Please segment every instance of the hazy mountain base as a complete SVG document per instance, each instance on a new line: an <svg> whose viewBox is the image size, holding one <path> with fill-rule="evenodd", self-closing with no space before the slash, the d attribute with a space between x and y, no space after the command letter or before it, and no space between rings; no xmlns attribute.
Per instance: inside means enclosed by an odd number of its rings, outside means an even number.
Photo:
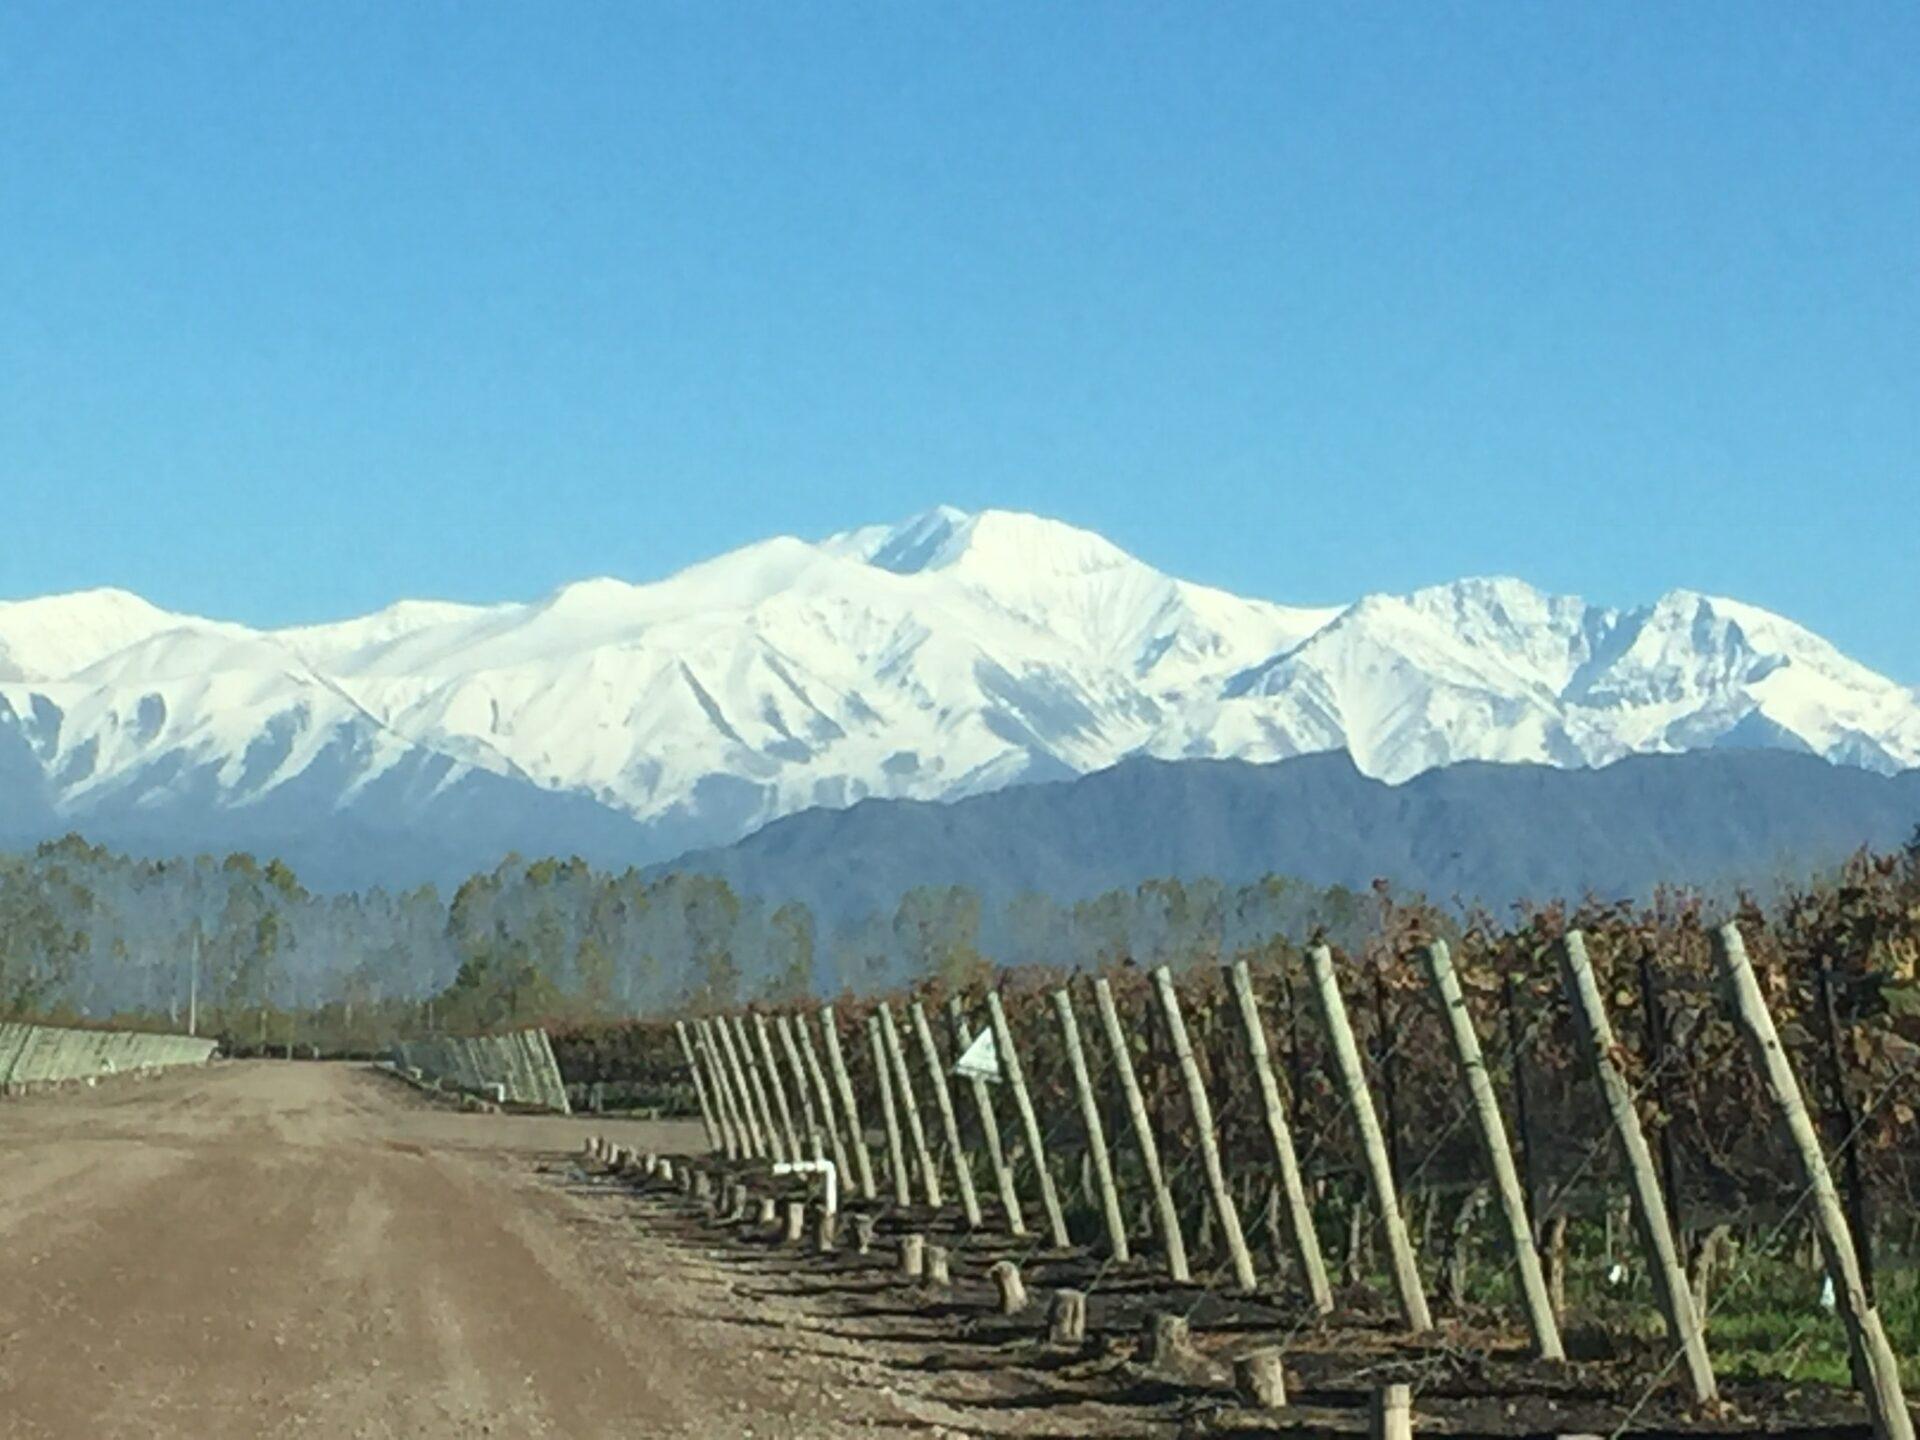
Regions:
<svg viewBox="0 0 1920 1440"><path fill-rule="evenodd" d="M1265 766L1232 761L1131 761L1073 781L1019 787L945 804L872 800L840 811L816 810L777 821L730 847L682 856L670 868L721 877L743 895L799 901L834 923L889 907L915 885L957 885L977 890L991 903L1033 890L1068 902L1153 877L1212 878L1233 886L1276 873L1316 886L1363 888L1377 878L1442 902L1458 899L1502 909L1523 898L1641 898L1659 884L1768 891L1833 865L1861 847L1887 849L1905 841L1920 821L1920 769L1887 776L1771 749L1631 757L1592 771L1470 762L1428 772L1396 787L1362 775L1345 754L1312 755Z"/></svg>
<svg viewBox="0 0 1920 1440"><path fill-rule="evenodd" d="M604 870L644 866L725 876L738 892L778 904L798 899L831 925L888 910L914 885L967 885L999 901L1028 889L1071 900L1157 876L1213 877L1236 883L1280 873L1323 885L1365 886L1381 876L1408 890L1502 906L1524 896L1642 895L1658 882L1765 887L1834 863L1858 847L1899 844L1920 820L1920 770L1887 775L1776 749L1726 749L1629 758L1595 770L1465 761L1393 786L1364 775L1342 751L1270 762L1135 759L1081 778L1038 780L950 802L869 799L847 809L819 808L775 821L729 846L681 853L723 807L749 812L752 802L716 781L698 816L667 815L645 825L583 794L557 792L424 753L410 755L336 805L336 790L351 762L324 756L245 806L228 806L209 771L184 768L96 794L79 815L57 809L21 734L0 723L0 846L24 848L76 831L117 852L159 859L193 852L282 858L308 886L327 891L399 890L430 882L448 891L511 854L577 856Z"/></svg>
<svg viewBox="0 0 1920 1440"><path fill-rule="evenodd" d="M1831 866L1862 846L1892 849L1920 822L1920 771L1886 777L1774 751L1633 759L1593 772L1485 765L1454 767L1394 788L1366 778L1337 755L1259 767L1228 762L1134 763L1070 783L1030 786L947 805L884 801L784 820L739 845L651 873L513 855L446 892L435 887L311 893L295 867L243 853L155 863L70 839L0 862L0 1014L82 1018L132 1014L175 1028L196 997L204 1030L255 1048L294 1040L296 1012L344 1046L373 1045L406 1031L658 1012L672 1006L900 985L929 974L972 974L988 962L1070 967L1128 956L1150 963L1232 953L1326 927L1338 938L1365 919L1364 891L1381 878L1402 894L1504 909L1522 899L1641 896L1662 884L1771 892Z"/></svg>

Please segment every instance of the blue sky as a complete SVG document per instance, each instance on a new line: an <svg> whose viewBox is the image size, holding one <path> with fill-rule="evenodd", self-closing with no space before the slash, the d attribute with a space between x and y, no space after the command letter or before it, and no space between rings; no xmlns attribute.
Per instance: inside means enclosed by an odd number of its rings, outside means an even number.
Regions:
<svg viewBox="0 0 1920 1440"><path fill-rule="evenodd" d="M60 4L0 7L0 596L118 583L174 607L267 623L342 616L406 594L518 599L592 573L645 578L768 533L818 534L943 503L1032 509L1096 528L1161 567L1245 592L1315 603L1476 573L1507 573L1619 603L1685 584L1779 608L1901 679L1920 682L1920 10L1905 5L968 5Z"/></svg>

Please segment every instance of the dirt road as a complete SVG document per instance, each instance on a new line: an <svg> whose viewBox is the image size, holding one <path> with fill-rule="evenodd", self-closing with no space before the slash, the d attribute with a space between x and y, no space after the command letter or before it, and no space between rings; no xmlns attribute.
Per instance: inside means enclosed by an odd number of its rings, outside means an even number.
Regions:
<svg viewBox="0 0 1920 1440"><path fill-rule="evenodd" d="M721 1321L725 1298L682 1247L651 1241L632 1215L568 1178L586 1126L561 1119L464 1115L431 1105L393 1080L354 1066L248 1062L0 1104L0 1434L9 1437L373 1437L828 1436L893 1425L892 1401L828 1356L763 1352L755 1331ZM698 1128L610 1123L594 1127L635 1148L694 1148Z"/></svg>

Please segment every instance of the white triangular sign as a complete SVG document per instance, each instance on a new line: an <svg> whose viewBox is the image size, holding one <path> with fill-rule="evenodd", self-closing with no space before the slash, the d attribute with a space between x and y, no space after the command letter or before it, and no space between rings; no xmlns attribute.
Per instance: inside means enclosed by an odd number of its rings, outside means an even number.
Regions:
<svg viewBox="0 0 1920 1440"><path fill-rule="evenodd" d="M987 1028L978 1035L954 1065L954 1074L962 1078L979 1079L996 1083L1003 1079L993 1031Z"/></svg>

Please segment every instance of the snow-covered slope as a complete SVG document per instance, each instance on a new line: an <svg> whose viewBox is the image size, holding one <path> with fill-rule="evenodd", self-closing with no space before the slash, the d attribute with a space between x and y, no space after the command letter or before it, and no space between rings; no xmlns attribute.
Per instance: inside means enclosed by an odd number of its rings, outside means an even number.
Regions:
<svg viewBox="0 0 1920 1440"><path fill-rule="evenodd" d="M490 813L524 802L547 833L589 804L651 855L730 840L781 814L875 795L941 799L1103 768L1133 754L1269 759L1346 747L1364 772L1394 782L1462 758L1595 765L1627 754L1747 744L1797 749L1885 771L1920 764L1920 695L1850 661L1814 634L1753 606L1680 591L1626 613L1540 593L1514 579L1477 579L1333 609L1292 608L1166 577L1096 535L1032 515L942 510L821 540L769 539L649 584L590 579L532 603L480 607L412 601L338 624L269 632L164 612L125 592L99 591L0 605L0 788L76 826L129 815L157 834L177 811L186 848L206 815L299 801L314 825L335 813L395 830L446 823L452 793L483 776ZM511 812L488 831L511 835Z"/></svg>
<svg viewBox="0 0 1920 1440"><path fill-rule="evenodd" d="M99 589L65 595L0 603L0 681L29 681L62 677L151 636L193 622L189 617L175 616L126 591Z"/></svg>

